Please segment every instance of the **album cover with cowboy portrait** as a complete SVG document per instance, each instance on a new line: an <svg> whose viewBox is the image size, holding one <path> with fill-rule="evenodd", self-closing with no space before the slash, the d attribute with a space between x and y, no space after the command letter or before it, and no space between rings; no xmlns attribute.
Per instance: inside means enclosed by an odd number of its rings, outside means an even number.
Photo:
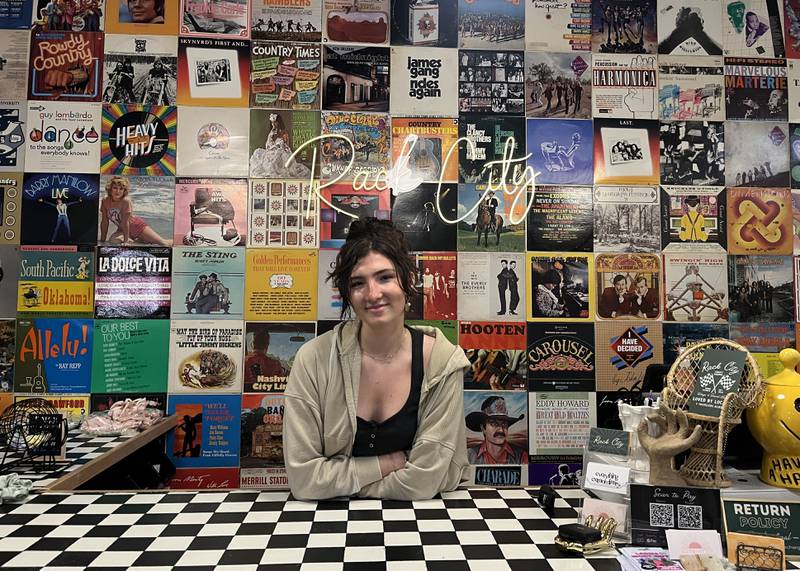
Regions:
<svg viewBox="0 0 800 571"><path fill-rule="evenodd" d="M465 391L464 402L468 461L473 465L511 464L526 465L529 457L528 453L527 392L519 391Z"/></svg>

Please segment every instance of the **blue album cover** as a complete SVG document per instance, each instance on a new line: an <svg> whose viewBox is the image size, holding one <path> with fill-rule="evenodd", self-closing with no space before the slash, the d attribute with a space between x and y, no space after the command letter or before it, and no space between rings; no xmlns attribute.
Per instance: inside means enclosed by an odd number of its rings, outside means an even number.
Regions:
<svg viewBox="0 0 800 571"><path fill-rule="evenodd" d="M729 334L729 327L727 323L696 323L663 323L664 363L673 363L681 352L695 343L712 338L728 338Z"/></svg>
<svg viewBox="0 0 800 571"><path fill-rule="evenodd" d="M244 248L230 248L226 247L201 249L190 247L174 247L172 253L171 315L175 319L243 319L245 252Z"/></svg>
<svg viewBox="0 0 800 571"><path fill-rule="evenodd" d="M167 434L167 452L176 467L239 467L240 435L241 395L178 395L170 394L168 398L167 415L178 415L176 429Z"/></svg>
<svg viewBox="0 0 800 571"><path fill-rule="evenodd" d="M99 195L99 174L41 173L26 173L24 178L21 232L21 244L62 244L95 245L97 240L98 199Z"/></svg>
<svg viewBox="0 0 800 571"><path fill-rule="evenodd" d="M527 119L527 151L530 155L527 162L536 172L535 184L593 184L592 120Z"/></svg>
<svg viewBox="0 0 800 571"><path fill-rule="evenodd" d="M33 0L0 0L0 28L5 29L30 29L32 20L33 4Z"/></svg>

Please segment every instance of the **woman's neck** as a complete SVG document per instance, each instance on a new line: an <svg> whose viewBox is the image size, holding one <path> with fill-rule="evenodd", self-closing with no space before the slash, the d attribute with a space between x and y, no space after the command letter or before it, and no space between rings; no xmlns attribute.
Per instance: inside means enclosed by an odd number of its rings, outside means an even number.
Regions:
<svg viewBox="0 0 800 571"><path fill-rule="evenodd" d="M359 336L359 341L362 352L374 355L383 355L396 352L402 348L402 343L404 340L404 332L405 328L403 319L380 326L370 326L362 321Z"/></svg>

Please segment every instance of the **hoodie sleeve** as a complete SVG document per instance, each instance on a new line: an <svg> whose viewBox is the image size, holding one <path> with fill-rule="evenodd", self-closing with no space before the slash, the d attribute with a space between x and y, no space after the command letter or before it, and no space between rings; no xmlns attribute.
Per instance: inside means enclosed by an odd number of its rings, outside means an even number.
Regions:
<svg viewBox="0 0 800 571"><path fill-rule="evenodd" d="M424 404L425 408L405 467L361 488L358 496L400 500L417 500L430 499L440 492L453 490L461 483L462 475L467 464L463 396L463 375L469 364L462 350L458 348L458 356L454 355L455 367L449 367L450 371L433 387Z"/></svg>

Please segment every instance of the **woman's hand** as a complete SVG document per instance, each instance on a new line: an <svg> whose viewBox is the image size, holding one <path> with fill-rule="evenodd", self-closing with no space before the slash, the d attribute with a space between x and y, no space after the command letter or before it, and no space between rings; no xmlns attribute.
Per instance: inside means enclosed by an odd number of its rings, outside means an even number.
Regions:
<svg viewBox="0 0 800 571"><path fill-rule="evenodd" d="M404 451L397 451L392 453L378 456L382 478L390 473L404 468L407 460L406 455Z"/></svg>

